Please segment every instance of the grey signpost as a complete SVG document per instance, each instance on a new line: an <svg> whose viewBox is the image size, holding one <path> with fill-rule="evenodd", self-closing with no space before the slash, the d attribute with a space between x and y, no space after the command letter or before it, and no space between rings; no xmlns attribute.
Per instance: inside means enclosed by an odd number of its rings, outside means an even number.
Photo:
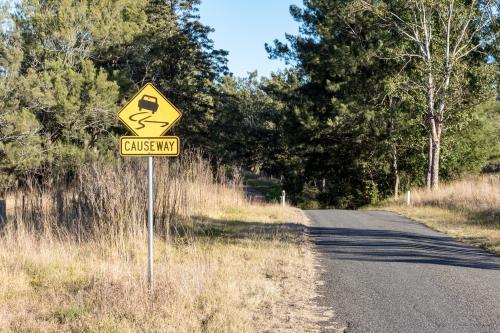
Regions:
<svg viewBox="0 0 500 333"><path fill-rule="evenodd" d="M153 208L153 157L149 156L148 159L148 279L149 287L152 291L154 285L153 276L153 213L154 215Z"/></svg>

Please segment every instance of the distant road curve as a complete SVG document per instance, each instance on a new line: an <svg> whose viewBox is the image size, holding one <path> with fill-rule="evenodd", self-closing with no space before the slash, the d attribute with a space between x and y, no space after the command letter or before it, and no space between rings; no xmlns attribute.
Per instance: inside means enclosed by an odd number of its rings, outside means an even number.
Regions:
<svg viewBox="0 0 500 333"><path fill-rule="evenodd" d="M331 307L336 313L335 320L346 327L346 332L500 332L500 258L482 250L453 240L447 236L393 213L372 211L318 210L306 211L312 222L308 233L319 255L322 269L321 279L325 283L319 287L321 296L318 301L321 305Z"/></svg>

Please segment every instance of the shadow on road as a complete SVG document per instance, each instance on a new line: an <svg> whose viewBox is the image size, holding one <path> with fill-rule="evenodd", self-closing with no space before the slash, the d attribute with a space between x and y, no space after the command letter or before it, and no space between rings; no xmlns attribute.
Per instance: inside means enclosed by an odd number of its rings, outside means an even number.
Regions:
<svg viewBox="0 0 500 333"><path fill-rule="evenodd" d="M307 229L308 234L313 242L322 252L334 254L336 260L413 263L456 266L494 270L500 270L500 258L481 249L457 242L447 237L427 236L396 231L344 228L331 228L313 227Z"/></svg>

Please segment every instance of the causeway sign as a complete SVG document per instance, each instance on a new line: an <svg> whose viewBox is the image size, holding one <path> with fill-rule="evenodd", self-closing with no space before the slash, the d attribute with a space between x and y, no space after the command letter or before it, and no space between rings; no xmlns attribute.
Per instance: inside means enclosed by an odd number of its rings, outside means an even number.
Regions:
<svg viewBox="0 0 500 333"><path fill-rule="evenodd" d="M165 134L182 116L181 112L160 93L152 84L148 83L118 112L118 117L128 128L134 135L141 137L159 137Z"/></svg>
<svg viewBox="0 0 500 333"><path fill-rule="evenodd" d="M147 137L128 136L120 137L120 154L123 156L179 156L179 138L174 136L157 137L145 138Z"/></svg>
<svg viewBox="0 0 500 333"><path fill-rule="evenodd" d="M119 111L117 116L120 120L135 136L126 136L120 138L120 154L123 156L179 156L179 137L164 137L162 136L178 122L182 115L180 111L149 82Z"/></svg>

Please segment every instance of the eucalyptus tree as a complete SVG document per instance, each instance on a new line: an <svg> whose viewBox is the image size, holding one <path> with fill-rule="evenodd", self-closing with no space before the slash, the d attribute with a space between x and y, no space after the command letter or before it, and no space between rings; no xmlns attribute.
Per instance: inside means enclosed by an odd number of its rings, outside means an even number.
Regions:
<svg viewBox="0 0 500 333"><path fill-rule="evenodd" d="M498 15L500 4L499 0L419 0L403 1L366 1L362 0L353 2L352 11L370 13L379 18L380 29L386 28L394 31L394 37L400 39L385 56L391 59L403 60L400 73L392 79L392 90L400 90L414 100L416 106L422 114L428 133L429 140L427 186L435 188L439 186L440 159L443 134L446 130L447 124L467 115L474 107L490 98L494 95L494 85L498 66L490 62L491 52L498 41Z"/></svg>

